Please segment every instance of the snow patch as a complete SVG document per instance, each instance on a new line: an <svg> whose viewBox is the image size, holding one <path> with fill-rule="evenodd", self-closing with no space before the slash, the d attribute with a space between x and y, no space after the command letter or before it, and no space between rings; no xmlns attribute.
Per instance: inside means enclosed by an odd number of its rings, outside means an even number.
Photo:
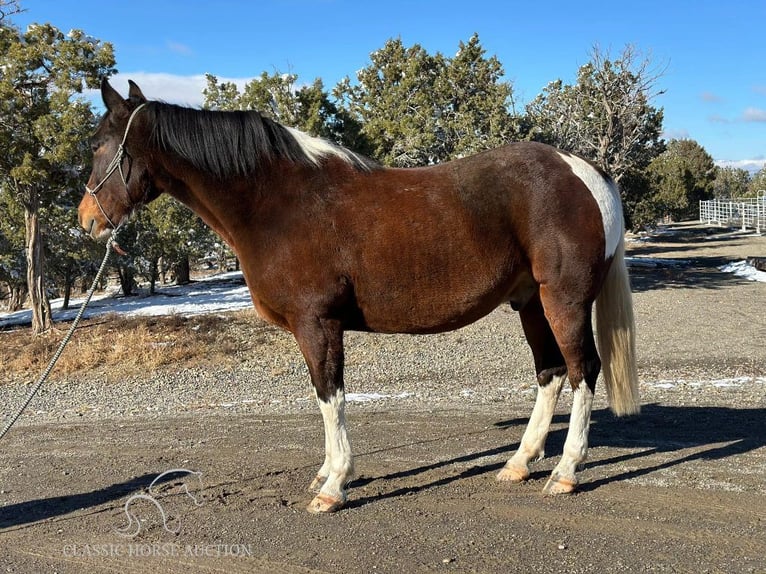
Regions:
<svg viewBox="0 0 766 574"><path fill-rule="evenodd" d="M660 380L648 384L653 388L667 390L683 387L698 389L705 387L726 388L736 388L750 384L766 384L766 377L760 376L756 377L746 376L739 377L709 380L702 380L688 381L683 379L673 380Z"/></svg>
<svg viewBox="0 0 766 574"><path fill-rule="evenodd" d="M677 383L665 382L658 382L653 385L654 388L663 389L668 389L675 388L676 384Z"/></svg>
<svg viewBox="0 0 766 574"><path fill-rule="evenodd" d="M724 272L731 273L735 275L749 280L761 282L766 282L766 272L757 269L745 261L738 261L740 262L735 262L719 267L719 270Z"/></svg>
<svg viewBox="0 0 766 574"><path fill-rule="evenodd" d="M190 316L246 309L253 307L250 295L241 272L231 272L214 275L183 286L159 286L155 295L142 295L127 297L117 297L115 293L94 295L83 317L89 318L108 313L115 313L126 316L149 316L176 315ZM83 299L70 299L70 309L61 310L63 299L53 299L51 305L54 321L65 321L74 319ZM31 310L25 309L12 313L0 313L0 327L30 325L31 321Z"/></svg>
<svg viewBox="0 0 766 574"><path fill-rule="evenodd" d="M408 392L404 392L394 395L383 394L375 392L369 393L346 393L345 398L347 402L359 402L361 403L374 401L388 399L401 399L413 396L413 393Z"/></svg>

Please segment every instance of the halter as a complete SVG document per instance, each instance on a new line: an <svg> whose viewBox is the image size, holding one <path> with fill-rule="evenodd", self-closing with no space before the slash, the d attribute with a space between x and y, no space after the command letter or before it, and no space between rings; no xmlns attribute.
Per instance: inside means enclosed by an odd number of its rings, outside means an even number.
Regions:
<svg viewBox="0 0 766 574"><path fill-rule="evenodd" d="M138 111L144 107L147 103L143 103L136 107L129 117L122 140L115 155L108 165L104 176L100 182L92 189L85 185L85 189L89 195L93 197L95 202L103 216L112 228L117 228L108 216L98 200L97 194L115 171L118 171L124 185L126 192L128 192L128 184L122 168L123 159L128 155L124 147L132 123Z"/></svg>

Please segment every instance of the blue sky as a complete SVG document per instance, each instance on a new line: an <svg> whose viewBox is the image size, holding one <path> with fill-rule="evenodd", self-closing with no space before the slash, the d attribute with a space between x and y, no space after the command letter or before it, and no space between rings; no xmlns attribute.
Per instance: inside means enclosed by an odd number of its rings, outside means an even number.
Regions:
<svg viewBox="0 0 766 574"><path fill-rule="evenodd" d="M594 44L616 56L630 43L665 70L657 86L666 91L653 102L665 110L665 136L694 138L719 162L746 162L760 167L766 160L766 5L763 0L645 0L640 2L548 1L390 0L371 2L360 0L132 0L125 2L84 0L21 0L27 12L13 19L23 29L29 22L49 22L65 31L75 27L114 45L119 73L112 84L125 94L127 77L136 80L148 97L199 106L205 73L242 83L264 71L293 72L305 83L321 76L328 90L347 74L354 80L356 71L369 64L369 54L391 38L400 37L406 46L418 43L431 53L455 54L460 40L466 41L476 31L488 55L497 55L514 86L517 102L523 104L534 98L550 80L574 83L578 67L588 61Z"/></svg>

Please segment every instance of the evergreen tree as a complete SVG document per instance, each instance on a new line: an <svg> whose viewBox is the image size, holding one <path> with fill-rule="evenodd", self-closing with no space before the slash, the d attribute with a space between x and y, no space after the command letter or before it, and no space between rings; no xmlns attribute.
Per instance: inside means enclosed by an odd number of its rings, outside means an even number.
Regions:
<svg viewBox="0 0 766 574"><path fill-rule="evenodd" d="M749 183L747 195L753 197L763 196L766 189L766 165L761 170L754 174Z"/></svg>
<svg viewBox="0 0 766 574"><path fill-rule="evenodd" d="M502 80L504 73L503 67L496 57L485 58L486 52L480 44L478 34L474 34L467 43L460 42L457 54L447 62L444 72L437 83L439 96L445 103L437 118L439 134L444 148L441 156L450 159L469 155L506 144L517 136L510 111L513 106L511 84Z"/></svg>
<svg viewBox="0 0 766 574"><path fill-rule="evenodd" d="M669 216L676 220L698 216L699 200L711 199L716 171L713 159L697 142L688 139L670 140L666 150L652 161L648 169L654 191L653 200L660 214Z"/></svg>
<svg viewBox="0 0 766 574"><path fill-rule="evenodd" d="M79 184L77 188L62 191L56 201L41 207L40 217L43 222L43 236L45 244L46 275L56 296L63 297L62 309L67 309L77 280L84 277L94 277L97 266L94 262L98 261L103 255L103 247L94 241L81 230L76 217L76 208L83 191Z"/></svg>
<svg viewBox="0 0 766 574"><path fill-rule="evenodd" d="M300 111L295 93L295 83L298 75L292 74L282 74L275 72L270 75L263 71L259 78L254 79L246 84L238 99L239 109L258 110L262 115L287 126L298 127Z"/></svg>
<svg viewBox="0 0 766 574"><path fill-rule="evenodd" d="M113 72L114 59L111 45L102 43L78 30L64 34L50 24L33 24L23 33L4 19L0 21L0 53L2 57L0 69L0 150L0 190L23 209L25 232L27 285L33 314L33 333L48 330L52 324L44 271L44 248L40 218L42 206L62 202L61 191L81 187L72 183L80 177L80 167L85 163L87 134L92 130L94 119L89 105L73 96L82 92L84 87L96 87L100 77Z"/></svg>
<svg viewBox="0 0 766 574"><path fill-rule="evenodd" d="M374 157L389 165L404 167L434 164L498 146L518 137L517 120L512 114L512 86L502 80L504 70L496 57L488 58L475 33L466 44L461 41L455 58L447 58L440 53L431 56L419 43L406 48L400 39L391 39L380 49L370 55L371 64L357 73L357 83L353 85L347 76L333 91L343 110L361 126L361 134L368 139Z"/></svg>
<svg viewBox="0 0 766 574"><path fill-rule="evenodd" d="M750 181L750 175L748 171L743 169L730 167L717 167L712 189L714 198L732 198L745 197L748 193L748 185Z"/></svg>
<svg viewBox="0 0 766 574"><path fill-rule="evenodd" d="M437 79L444 74L445 61L441 55L432 56L418 44L406 48L400 39L390 39L382 48L370 54L371 64L357 73L358 84L352 86L348 76L336 87L335 94L342 99L343 105L362 127L362 132L371 143L373 157L386 164L401 167L408 167L438 163L444 156L437 135L437 114L442 111L434 99L437 92Z"/></svg>

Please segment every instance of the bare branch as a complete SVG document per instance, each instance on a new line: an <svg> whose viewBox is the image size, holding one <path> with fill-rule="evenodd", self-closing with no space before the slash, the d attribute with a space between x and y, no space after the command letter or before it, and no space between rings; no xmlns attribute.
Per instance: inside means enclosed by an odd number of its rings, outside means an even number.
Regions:
<svg viewBox="0 0 766 574"><path fill-rule="evenodd" d="M2 25L4 20L15 14L19 14L26 11L26 10L22 8L18 0L0 0L0 25Z"/></svg>

